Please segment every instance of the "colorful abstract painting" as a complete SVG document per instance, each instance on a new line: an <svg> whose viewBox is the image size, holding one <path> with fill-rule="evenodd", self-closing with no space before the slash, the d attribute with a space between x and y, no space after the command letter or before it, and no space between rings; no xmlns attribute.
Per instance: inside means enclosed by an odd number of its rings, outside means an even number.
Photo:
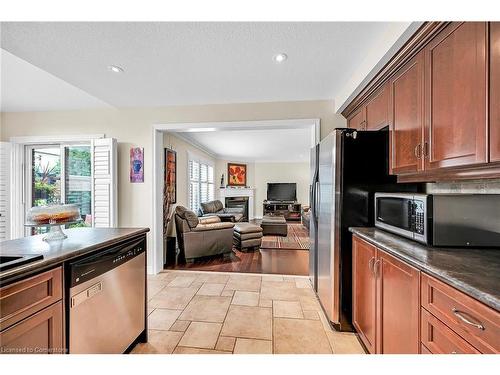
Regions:
<svg viewBox="0 0 500 375"><path fill-rule="evenodd" d="M246 181L247 176L246 171L247 167L246 164L242 164L228 163L228 185L231 186L246 186Z"/></svg>
<svg viewBox="0 0 500 375"><path fill-rule="evenodd" d="M134 147L130 149L130 183L144 183L144 149L139 147Z"/></svg>

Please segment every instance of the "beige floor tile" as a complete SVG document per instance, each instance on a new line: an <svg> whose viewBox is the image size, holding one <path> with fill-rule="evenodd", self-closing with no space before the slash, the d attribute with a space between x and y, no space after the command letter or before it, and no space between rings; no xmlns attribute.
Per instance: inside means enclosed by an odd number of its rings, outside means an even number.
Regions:
<svg viewBox="0 0 500 375"><path fill-rule="evenodd" d="M222 325L221 323L195 322L191 322L191 323L184 334L178 345L181 346L210 349L214 349L217 342Z"/></svg>
<svg viewBox="0 0 500 375"><path fill-rule="evenodd" d="M302 296L300 296L299 299L300 302L303 310L323 311L320 304L316 297Z"/></svg>
<svg viewBox="0 0 500 375"><path fill-rule="evenodd" d="M321 322L312 320L306 320L279 318L274 318L274 353L279 354L328 354L332 352L327 336L322 326Z"/></svg>
<svg viewBox="0 0 500 375"><path fill-rule="evenodd" d="M161 280L153 280L147 282L147 293L148 299L150 299L167 286L168 283L165 282Z"/></svg>
<svg viewBox="0 0 500 375"><path fill-rule="evenodd" d="M156 308L179 309L184 309L199 289L195 287L183 288L165 287L164 289L148 301L148 307Z"/></svg>
<svg viewBox="0 0 500 375"><path fill-rule="evenodd" d="M217 342L215 349L218 350L227 351L232 352L233 351L236 339L235 337L230 337L220 336Z"/></svg>
<svg viewBox="0 0 500 375"><path fill-rule="evenodd" d="M227 296L232 297L234 294L235 290L229 290L225 289L221 292L221 296Z"/></svg>
<svg viewBox="0 0 500 375"><path fill-rule="evenodd" d="M283 276L277 275L263 275L262 277L262 281L284 281Z"/></svg>
<svg viewBox="0 0 500 375"><path fill-rule="evenodd" d="M266 281L262 283L261 294L261 298L265 299L278 300L297 301L302 296L306 295L306 289L296 288L295 282L270 282Z"/></svg>
<svg viewBox="0 0 500 375"><path fill-rule="evenodd" d="M191 322L189 321L187 321L177 320L170 328L169 330L172 331L181 332L185 332Z"/></svg>
<svg viewBox="0 0 500 375"><path fill-rule="evenodd" d="M225 284L221 283L204 283L200 288L197 293L197 295L214 296L220 296L222 291L224 288Z"/></svg>
<svg viewBox="0 0 500 375"><path fill-rule="evenodd" d="M175 310L156 308L148 317L148 328L156 330L169 330L172 325L173 325L180 314L183 310Z"/></svg>
<svg viewBox="0 0 500 375"><path fill-rule="evenodd" d="M229 290L250 291L259 292L261 285L261 276L250 276L236 275L234 276L230 276L230 278L226 285L225 289Z"/></svg>
<svg viewBox="0 0 500 375"><path fill-rule="evenodd" d="M355 334L350 333L332 332L327 332L327 336L333 351L336 354L365 354L364 350Z"/></svg>
<svg viewBox="0 0 500 375"><path fill-rule="evenodd" d="M148 307L147 310L147 315L149 316L154 310L154 308L150 307Z"/></svg>
<svg viewBox="0 0 500 375"><path fill-rule="evenodd" d="M247 339L241 338L237 338L236 343L234 349L234 354L272 354L272 341L266 340Z"/></svg>
<svg viewBox="0 0 500 375"><path fill-rule="evenodd" d="M267 308L231 305L224 323L221 333L222 336L229 336L246 338L265 339L269 340L272 339L272 309Z"/></svg>
<svg viewBox="0 0 500 375"><path fill-rule="evenodd" d="M254 292L240 291L236 290L234 294L231 304L235 305L252 306L258 306L259 302L259 298L260 294L258 292Z"/></svg>
<svg viewBox="0 0 500 375"><path fill-rule="evenodd" d="M176 278L171 281L168 285L170 287L189 287L196 279L196 277L188 276L177 276Z"/></svg>
<svg viewBox="0 0 500 375"><path fill-rule="evenodd" d="M211 296L194 296L179 318L181 320L212 322L222 323L225 317L231 301L231 297Z"/></svg>
<svg viewBox="0 0 500 375"><path fill-rule="evenodd" d="M319 320L319 316L317 311L313 310L303 310L304 319L315 320Z"/></svg>
<svg viewBox="0 0 500 375"><path fill-rule="evenodd" d="M262 307L272 307L272 300L268 299L264 299L260 298L259 302L259 306Z"/></svg>
<svg viewBox="0 0 500 375"><path fill-rule="evenodd" d="M228 281L230 276L226 274L218 274L210 272L205 272L207 273L200 273L197 279L197 281L212 283L220 283L224 284Z"/></svg>
<svg viewBox="0 0 500 375"><path fill-rule="evenodd" d="M297 288L311 288L311 284L309 280L310 279L296 279L295 282Z"/></svg>
<svg viewBox="0 0 500 375"><path fill-rule="evenodd" d="M183 347L179 346L174 350L173 354L230 354L232 353L228 351L224 351L205 349L199 348Z"/></svg>
<svg viewBox="0 0 500 375"><path fill-rule="evenodd" d="M304 318L301 307L300 302L294 301L279 301L275 300L273 303L273 317L291 318L295 318L302 319Z"/></svg>
<svg viewBox="0 0 500 375"><path fill-rule="evenodd" d="M164 331L152 330L148 330L148 343L140 343L135 346L131 353L134 354L171 354L174 350L181 338L183 334L179 332Z"/></svg>

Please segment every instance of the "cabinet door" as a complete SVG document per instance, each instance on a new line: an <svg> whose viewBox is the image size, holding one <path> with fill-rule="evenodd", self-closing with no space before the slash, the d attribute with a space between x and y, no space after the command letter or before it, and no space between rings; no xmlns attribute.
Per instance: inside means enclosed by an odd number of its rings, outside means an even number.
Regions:
<svg viewBox="0 0 500 375"><path fill-rule="evenodd" d="M491 22L490 25L490 161L500 161L500 22Z"/></svg>
<svg viewBox="0 0 500 375"><path fill-rule="evenodd" d="M351 117L348 120L348 127L354 129L361 130L365 130L366 123L365 114L365 107L363 107Z"/></svg>
<svg viewBox="0 0 500 375"><path fill-rule="evenodd" d="M389 82L389 106L390 110L389 117L390 141L390 170L391 174L400 174L417 172L423 169L422 155L424 108L423 96L424 90L424 80L423 55L421 52L411 60L392 77Z"/></svg>
<svg viewBox="0 0 500 375"><path fill-rule="evenodd" d="M378 304L377 313L377 353L390 354L418 354L420 349L419 328L419 315L420 307L419 292L420 288L419 271L382 251L378 250L378 257L375 267L375 271L377 278L377 300Z"/></svg>
<svg viewBox="0 0 500 375"><path fill-rule="evenodd" d="M487 93L486 22L453 22L435 37L425 49L426 63L426 140L425 149L426 169L468 165L487 162Z"/></svg>
<svg viewBox="0 0 500 375"><path fill-rule="evenodd" d="M376 315L375 311L376 307L376 286L375 277L373 271L373 266L376 256L376 248L365 242L353 236L353 289L352 293L353 299L353 324L364 344L370 353L375 353L376 325Z"/></svg>
<svg viewBox="0 0 500 375"><path fill-rule="evenodd" d="M384 85L381 90L374 95L366 105L366 130L378 130L388 125L388 111L389 105L388 90L388 86Z"/></svg>
<svg viewBox="0 0 500 375"><path fill-rule="evenodd" d="M63 338L62 302L58 302L25 319L0 333L0 349L2 353L23 354L58 353L60 354L64 353Z"/></svg>

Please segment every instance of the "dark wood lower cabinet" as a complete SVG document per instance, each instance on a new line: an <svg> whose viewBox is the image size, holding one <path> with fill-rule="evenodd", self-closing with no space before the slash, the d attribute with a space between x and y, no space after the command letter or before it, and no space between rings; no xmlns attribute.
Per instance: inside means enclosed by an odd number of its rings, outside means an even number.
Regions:
<svg viewBox="0 0 500 375"><path fill-rule="evenodd" d="M420 271L378 249L375 271L377 278L377 301L379 305L377 309L377 322L378 326L377 333L377 353L403 354L418 354L420 345L419 332L419 311Z"/></svg>
<svg viewBox="0 0 500 375"><path fill-rule="evenodd" d="M63 303L60 301L40 311L5 330L0 333L0 353L9 354L36 354L49 353L60 354L64 353L63 332Z"/></svg>
<svg viewBox="0 0 500 375"><path fill-rule="evenodd" d="M376 280L373 271L373 266L376 256L376 247L354 237L353 240L353 304L353 324L359 334L362 341L365 346L370 353L376 353Z"/></svg>
<svg viewBox="0 0 500 375"><path fill-rule="evenodd" d="M419 311L420 307L419 294L420 287L419 280L419 271L400 261L370 244L354 236L353 241L353 324L369 352L380 354L416 354L420 352L419 323Z"/></svg>

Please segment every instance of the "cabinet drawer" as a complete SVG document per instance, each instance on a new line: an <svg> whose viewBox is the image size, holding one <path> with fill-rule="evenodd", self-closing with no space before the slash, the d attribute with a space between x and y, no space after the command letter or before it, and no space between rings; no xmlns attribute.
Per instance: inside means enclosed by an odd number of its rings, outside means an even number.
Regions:
<svg viewBox="0 0 500 375"><path fill-rule="evenodd" d="M480 352L472 346L424 309L422 307L421 312L421 336L422 346L428 349L429 353L436 354L479 354ZM423 349L421 353L425 353Z"/></svg>
<svg viewBox="0 0 500 375"><path fill-rule="evenodd" d="M0 353L7 354L61 354L65 353L63 342L63 315L62 300L40 311L5 330L0 333Z"/></svg>
<svg viewBox="0 0 500 375"><path fill-rule="evenodd" d="M500 352L500 313L484 305L478 301L428 275L422 274L421 285L421 305L428 311L444 323L455 332L483 353L496 353Z"/></svg>
<svg viewBox="0 0 500 375"><path fill-rule="evenodd" d="M62 299L62 268L59 267L4 287L0 289L0 330L4 329L42 309Z"/></svg>

